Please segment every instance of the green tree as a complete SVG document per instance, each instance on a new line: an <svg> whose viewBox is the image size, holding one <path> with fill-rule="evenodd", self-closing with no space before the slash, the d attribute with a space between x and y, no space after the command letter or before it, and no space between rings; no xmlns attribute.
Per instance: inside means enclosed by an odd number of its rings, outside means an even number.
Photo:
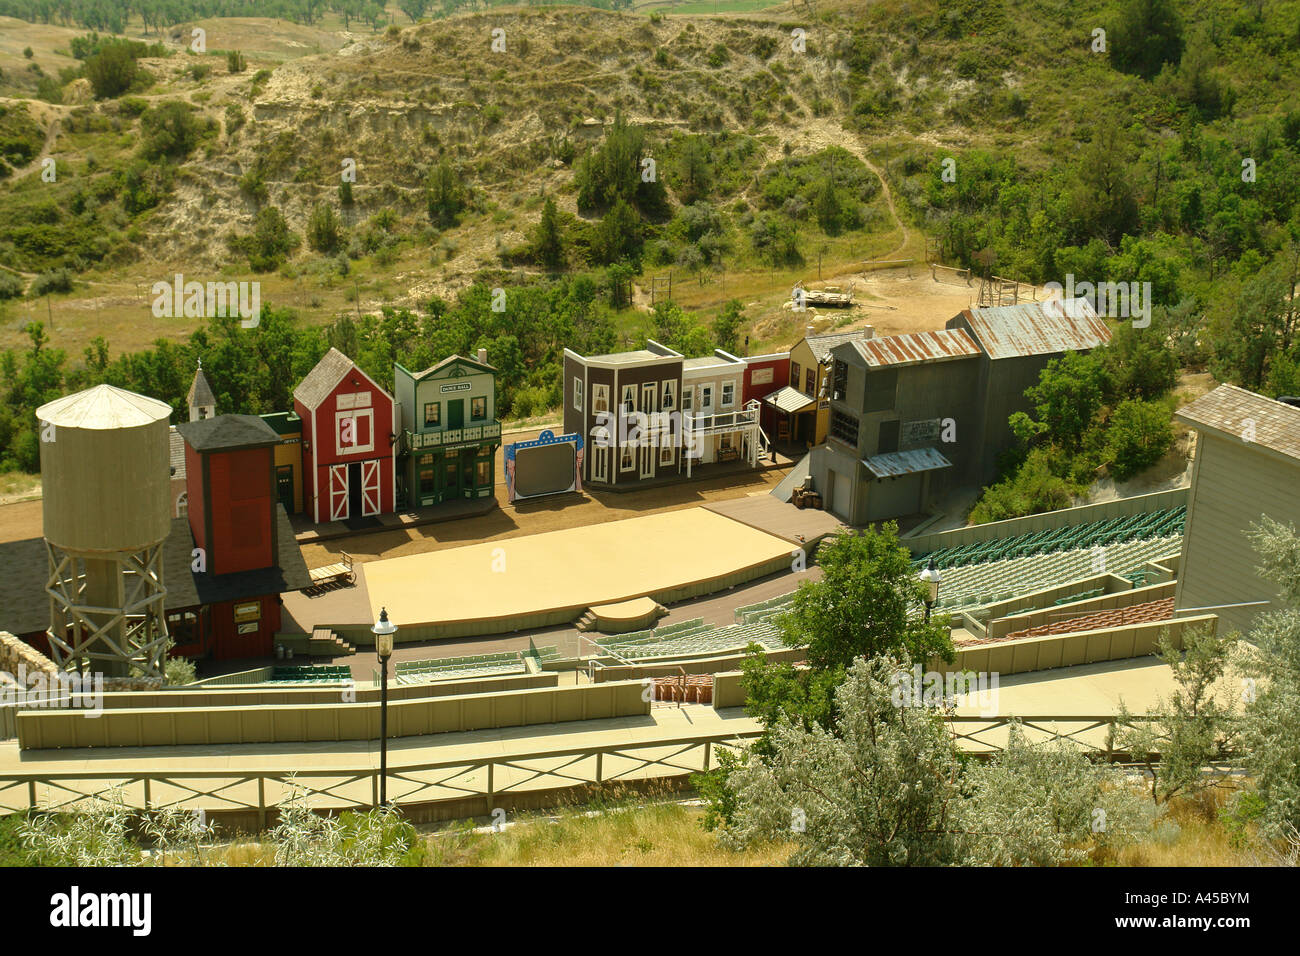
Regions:
<svg viewBox="0 0 1300 956"><path fill-rule="evenodd" d="M683 205L687 206L706 199L712 190L713 174L708 157L708 148L703 136L688 136L683 143L678 161L677 179L680 183L678 198Z"/></svg>
<svg viewBox="0 0 1300 956"><path fill-rule="evenodd" d="M1176 795L1194 793L1214 783L1202 771L1229 750L1238 732L1232 723L1231 700L1225 698L1224 689L1216 686L1224 676L1236 639L1209 627L1184 629L1180 648L1165 631L1159 639L1160 657L1172 670L1176 688L1167 699L1159 699L1149 712L1161 716L1151 721L1135 721L1122 701L1112 744L1143 765L1149 780L1149 793L1154 803L1165 804Z"/></svg>
<svg viewBox="0 0 1300 956"><path fill-rule="evenodd" d="M244 237L236 237L231 240L232 247L248 256L250 268L257 272L266 272L276 269L299 244L299 237L292 232L280 211L273 206L267 206L258 212L252 234Z"/></svg>
<svg viewBox="0 0 1300 956"><path fill-rule="evenodd" d="M446 228L456 225L460 214L466 207L466 192L460 176L447 160L442 160L431 170L426 179L426 199L428 215L432 222L442 228Z"/></svg>
<svg viewBox="0 0 1300 956"><path fill-rule="evenodd" d="M796 847L791 864L814 866L885 866L953 864L961 859L961 841L953 831L952 814L959 797L960 766L940 712L926 707L898 706L894 697L901 663L885 658L856 660L835 695L835 725L802 725L783 715L771 729L771 755L765 760L756 752L726 776L727 786L736 793L731 823L720 835L724 845L740 848L759 840L792 840Z"/></svg>
<svg viewBox="0 0 1300 956"><path fill-rule="evenodd" d="M913 566L910 551L897 540L897 524L889 521L879 531L869 528L857 534L842 533L819 547L816 560L824 573L819 580L804 580L795 593L790 611L777 619L787 646L806 648L808 664L815 670L845 669L856 657L894 654L912 662L925 663L935 656L951 661L954 653L946 618L939 616L927 624L919 613L927 594Z"/></svg>
<svg viewBox="0 0 1300 956"><path fill-rule="evenodd" d="M1167 403L1162 401L1146 402L1127 398L1114 409L1107 427L1106 437L1111 456L1110 472L1116 480L1126 481L1158 462L1172 445L1175 437L1171 421L1171 412Z"/></svg>
<svg viewBox="0 0 1300 956"><path fill-rule="evenodd" d="M828 174L824 179L817 195L814 210L821 228L829 235L835 235L840 231L842 208L832 176Z"/></svg>
<svg viewBox="0 0 1300 956"><path fill-rule="evenodd" d="M169 100L149 108L141 116L141 126L142 140L140 153L143 158L153 160L164 158L175 160L184 159L197 145L203 130L203 125L189 105L179 101Z"/></svg>
<svg viewBox="0 0 1300 956"><path fill-rule="evenodd" d="M116 97L130 88L137 75L137 64L129 45L123 41L104 44L100 51L87 59L85 65L85 74L97 98L102 99Z"/></svg>
<svg viewBox="0 0 1300 956"><path fill-rule="evenodd" d="M341 223L332 207L322 201L314 207L307 228L307 238L309 246L314 250L328 254L334 252L339 248L342 237Z"/></svg>
<svg viewBox="0 0 1300 956"><path fill-rule="evenodd" d="M644 241L644 227L640 216L630 203L621 198L616 200L596 228L592 243L592 255L597 264L612 264L618 262L639 260Z"/></svg>
<svg viewBox="0 0 1300 956"><path fill-rule="evenodd" d="M533 243L534 254L542 266L552 271L557 271L564 266L564 244L563 229L555 202L549 195L545 201Z"/></svg>
<svg viewBox="0 0 1300 956"><path fill-rule="evenodd" d="M737 299L732 299L725 303L713 323L713 333L717 347L735 354L738 347L738 333L744 322L745 318L742 303Z"/></svg>
<svg viewBox="0 0 1300 956"><path fill-rule="evenodd" d="M1120 7L1117 18L1108 33L1108 49L1111 60L1117 68L1149 78L1158 73L1163 64L1177 62L1182 54L1182 25L1171 0L1124 0Z"/></svg>
<svg viewBox="0 0 1300 956"><path fill-rule="evenodd" d="M1103 404L1103 399L1108 386L1105 370L1097 353L1068 352L1059 358L1050 360L1040 374L1039 382L1026 390L1025 395L1033 405L1037 424L1050 439L1071 451L1076 451L1080 448L1084 434L1092 424Z"/></svg>

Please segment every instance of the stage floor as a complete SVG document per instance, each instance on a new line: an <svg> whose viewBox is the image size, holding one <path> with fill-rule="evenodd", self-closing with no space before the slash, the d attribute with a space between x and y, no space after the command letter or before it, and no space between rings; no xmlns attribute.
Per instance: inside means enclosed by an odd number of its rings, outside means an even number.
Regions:
<svg viewBox="0 0 1300 956"><path fill-rule="evenodd" d="M491 633L572 620L589 607L647 596L669 601L710 592L772 572L791 560L791 543L700 507L589 526L365 563L364 574L372 621L383 607L412 640L411 630L433 626L438 630L425 636L452 636L444 626L475 623L472 633ZM470 633L462 625L449 630Z"/></svg>

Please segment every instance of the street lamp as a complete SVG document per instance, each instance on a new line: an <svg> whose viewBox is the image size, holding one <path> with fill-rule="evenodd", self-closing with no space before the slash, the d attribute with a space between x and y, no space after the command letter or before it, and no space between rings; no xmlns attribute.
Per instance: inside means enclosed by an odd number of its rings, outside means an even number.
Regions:
<svg viewBox="0 0 1300 956"><path fill-rule="evenodd" d="M920 572L919 579L927 588L927 594L925 600L925 623L929 622L932 608L937 602L941 576L939 570L935 567L933 558L931 557L926 568Z"/></svg>
<svg viewBox="0 0 1300 956"><path fill-rule="evenodd" d="M379 620L371 629L375 637L375 644L382 674L381 709L380 750L381 759L379 789L379 806L386 805L386 757L388 692L387 661L393 650L394 637L397 627L389 621L386 608L382 608Z"/></svg>

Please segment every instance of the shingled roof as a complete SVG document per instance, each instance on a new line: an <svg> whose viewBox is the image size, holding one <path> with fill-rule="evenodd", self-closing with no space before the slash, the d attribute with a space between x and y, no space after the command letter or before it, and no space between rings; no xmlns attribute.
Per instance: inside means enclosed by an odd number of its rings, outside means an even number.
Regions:
<svg viewBox="0 0 1300 956"><path fill-rule="evenodd" d="M1233 385L1224 384L1176 411L1175 418L1197 429L1244 444L1255 446L1294 461L1300 461L1300 409Z"/></svg>
<svg viewBox="0 0 1300 956"><path fill-rule="evenodd" d="M293 392L293 397L311 411L316 409L355 366L352 360L332 346L326 354L303 380Z"/></svg>
<svg viewBox="0 0 1300 956"><path fill-rule="evenodd" d="M874 334L873 328L866 327L861 329L849 331L805 336L805 340L813 354L819 363L827 363L831 350L838 345L860 339L870 339Z"/></svg>
<svg viewBox="0 0 1300 956"><path fill-rule="evenodd" d="M216 400L201 366L197 369L187 396L187 403L189 407L204 406L215 406Z"/></svg>
<svg viewBox="0 0 1300 956"><path fill-rule="evenodd" d="M265 446L279 443L279 435L258 416L228 414L180 424L176 427L190 447L200 452L207 452Z"/></svg>
<svg viewBox="0 0 1300 956"><path fill-rule="evenodd" d="M173 518L163 554L163 578L167 591L163 606L170 610L299 590L310 586L310 575L283 505L277 505L277 567L222 575L194 574L191 569L194 541L187 517ZM44 539L34 538L15 542L0 543L0 565L7 570L0 578L0 629L19 635L43 632L49 625L49 598L44 589L49 571Z"/></svg>

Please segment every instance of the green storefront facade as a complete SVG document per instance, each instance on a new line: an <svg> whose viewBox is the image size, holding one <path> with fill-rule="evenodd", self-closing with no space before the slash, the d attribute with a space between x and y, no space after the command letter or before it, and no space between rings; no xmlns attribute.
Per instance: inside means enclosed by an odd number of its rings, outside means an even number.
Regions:
<svg viewBox="0 0 1300 956"><path fill-rule="evenodd" d="M400 405L402 440L398 495L400 507L412 508L430 506L453 500L493 496L495 483L495 453L500 444L500 426L495 409L495 370L481 353L478 361L455 355L422 372L414 373L395 363L395 396Z"/></svg>

